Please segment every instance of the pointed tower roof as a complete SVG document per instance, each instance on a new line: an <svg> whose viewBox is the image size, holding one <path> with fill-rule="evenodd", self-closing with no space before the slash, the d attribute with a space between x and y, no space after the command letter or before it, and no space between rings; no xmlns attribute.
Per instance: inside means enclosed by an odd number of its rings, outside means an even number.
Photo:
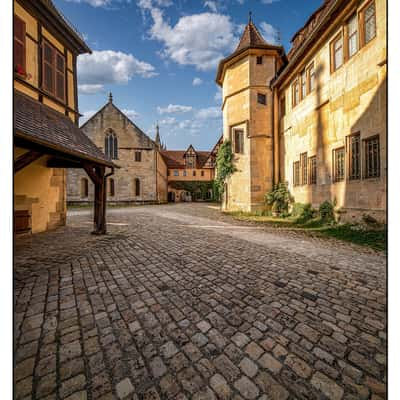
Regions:
<svg viewBox="0 0 400 400"><path fill-rule="evenodd" d="M159 126L157 122L156 129L156 133L155 142L159 147L161 146L161 142L159 130Z"/></svg>
<svg viewBox="0 0 400 400"><path fill-rule="evenodd" d="M239 43L235 51L238 52L245 48L249 48L261 46L268 46L268 43L264 39L252 21L250 13L249 21L245 28Z"/></svg>
<svg viewBox="0 0 400 400"><path fill-rule="evenodd" d="M245 28L238 45L234 52L229 56L221 60L219 64L217 73L216 82L220 85L222 85L222 80L223 72L225 64L246 51L252 49L263 49L277 51L280 57L286 58L285 52L283 46L279 45L274 45L267 43L253 22L250 13L248 22Z"/></svg>

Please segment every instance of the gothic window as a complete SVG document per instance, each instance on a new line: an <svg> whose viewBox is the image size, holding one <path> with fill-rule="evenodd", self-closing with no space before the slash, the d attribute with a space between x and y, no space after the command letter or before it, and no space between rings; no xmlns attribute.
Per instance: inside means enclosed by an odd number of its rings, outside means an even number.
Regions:
<svg viewBox="0 0 400 400"><path fill-rule="evenodd" d="M109 196L114 197L115 195L115 182L113 178L110 178L109 181Z"/></svg>
<svg viewBox="0 0 400 400"><path fill-rule="evenodd" d="M360 134L355 134L348 137L349 164L349 180L355 180L360 179L361 173L361 145Z"/></svg>
<svg viewBox="0 0 400 400"><path fill-rule="evenodd" d="M339 182L344 180L345 174L345 149L346 148L343 147L333 150L333 178L334 182Z"/></svg>
<svg viewBox="0 0 400 400"><path fill-rule="evenodd" d="M140 179L136 178L135 181L135 194L136 196L140 196L141 194L141 184Z"/></svg>
<svg viewBox="0 0 400 400"><path fill-rule="evenodd" d="M105 139L105 147L104 145L105 151L105 155L110 159L118 159L118 140L116 135L113 130L109 129L106 134Z"/></svg>
<svg viewBox="0 0 400 400"><path fill-rule="evenodd" d="M379 136L374 136L376 137L369 138L364 141L365 145L365 178L374 178L380 176L380 155Z"/></svg>
<svg viewBox="0 0 400 400"><path fill-rule="evenodd" d="M81 197L84 198L88 197L88 179L86 178L82 178L81 181Z"/></svg>

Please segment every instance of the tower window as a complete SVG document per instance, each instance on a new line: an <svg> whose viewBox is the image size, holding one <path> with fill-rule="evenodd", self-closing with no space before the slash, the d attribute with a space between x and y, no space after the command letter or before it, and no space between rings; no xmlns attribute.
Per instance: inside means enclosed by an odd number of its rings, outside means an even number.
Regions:
<svg viewBox="0 0 400 400"><path fill-rule="evenodd" d="M256 61L257 65L261 65L263 62L263 57L261 56L257 56Z"/></svg>
<svg viewBox="0 0 400 400"><path fill-rule="evenodd" d="M136 151L135 154L135 161L137 162L141 162L142 160L141 153L140 151Z"/></svg>
<svg viewBox="0 0 400 400"><path fill-rule="evenodd" d="M261 93L258 93L257 96L257 100L259 104L266 105L266 95Z"/></svg>
<svg viewBox="0 0 400 400"><path fill-rule="evenodd" d="M243 130L234 129L234 152L238 154L243 154L244 152L244 134Z"/></svg>

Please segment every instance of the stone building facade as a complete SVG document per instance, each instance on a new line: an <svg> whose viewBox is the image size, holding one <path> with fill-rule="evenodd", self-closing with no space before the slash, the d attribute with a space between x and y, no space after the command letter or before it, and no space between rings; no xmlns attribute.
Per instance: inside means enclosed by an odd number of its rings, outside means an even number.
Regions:
<svg viewBox="0 0 400 400"><path fill-rule="evenodd" d="M167 167L160 152L162 148L158 131L156 141L152 140L125 115L114 103L111 94L108 103L103 107L81 127L82 131L105 153L107 157L113 160L120 168L115 170L114 174L108 178L107 187L107 202L121 204L162 203L167 201ZM69 170L67 178L67 199L69 204L81 204L92 202L94 197L94 188L84 171L76 170Z"/></svg>
<svg viewBox="0 0 400 400"><path fill-rule="evenodd" d="M211 151L196 151L191 144L187 150L163 150L161 153L164 159L168 169L167 175L168 179L168 201L172 202L191 201L208 201L213 199L212 183L215 177L215 165L217 152L222 141L222 137Z"/></svg>
<svg viewBox="0 0 400 400"><path fill-rule="evenodd" d="M228 210L254 211L264 208L264 195L277 182L287 182L296 202L311 203L315 206L326 200L334 202L342 221L352 221L367 213L380 220L386 220L386 109L387 105L386 92L386 2L382 0L325 0L292 39L292 47L287 56L282 47L270 45L264 40L251 20L246 27L238 47L232 55L221 61L217 75L217 83L223 87L223 105L224 139L232 140L237 171L227 182L223 207Z"/></svg>

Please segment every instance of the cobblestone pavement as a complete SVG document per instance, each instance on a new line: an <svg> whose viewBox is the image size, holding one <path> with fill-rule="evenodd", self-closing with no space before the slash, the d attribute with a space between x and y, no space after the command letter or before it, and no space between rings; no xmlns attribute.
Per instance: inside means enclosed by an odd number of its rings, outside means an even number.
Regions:
<svg viewBox="0 0 400 400"><path fill-rule="evenodd" d="M186 204L115 209L108 210L109 234L102 237L90 235L91 219L87 210L70 213L68 226L53 232L18 239L15 245L15 399L195 399L333 399L384 399L386 392L386 257L357 247L295 236L233 221L207 205Z"/></svg>

